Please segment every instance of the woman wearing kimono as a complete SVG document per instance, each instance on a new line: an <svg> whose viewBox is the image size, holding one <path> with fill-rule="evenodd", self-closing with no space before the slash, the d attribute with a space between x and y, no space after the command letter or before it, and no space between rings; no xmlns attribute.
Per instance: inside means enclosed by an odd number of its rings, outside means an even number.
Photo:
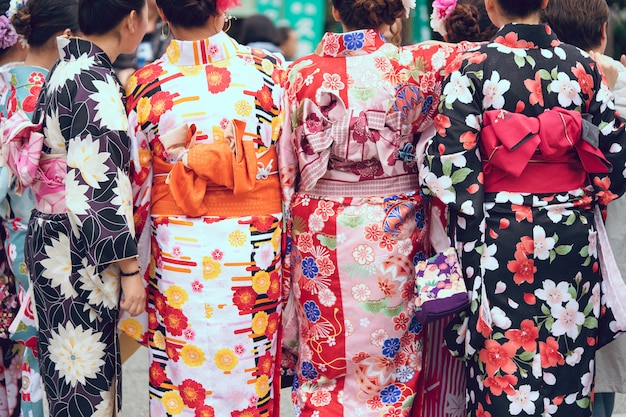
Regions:
<svg viewBox="0 0 626 417"><path fill-rule="evenodd" d="M20 194L16 193L14 178L9 173L9 168L5 166L0 169L0 193L2 204L3 221L7 234L4 244L11 273L16 279L16 290L19 297L20 309L10 329L10 336L12 340L24 345L23 360L21 366L21 375L20 406L22 415L33 417L43 416L42 384L37 355L37 334L28 273L24 257L24 246L31 212L35 205L35 198L31 189L26 189ZM14 112L22 110L25 116L30 119L37 103L38 97L48 72L58 58L56 36L63 34L70 35L78 31L78 0L30 0L27 5L19 8L11 20L17 34L21 36L29 45L29 53L24 63L8 70L9 91L6 102L0 103L0 111L6 119L11 117Z"/></svg>
<svg viewBox="0 0 626 417"><path fill-rule="evenodd" d="M344 34L326 33L317 54L301 57L290 66L286 83L287 108L279 152L283 196L288 213L287 253L284 284L289 299L285 313L284 345L297 359L292 396L297 416L364 416L407 415L412 405L419 409L423 392L422 356L424 352L424 333L414 314L415 262L428 256L426 221L427 201L419 191L416 157L417 137L431 126L438 105L443 69L456 48L449 46L432 46L401 48L385 40L382 33L394 33L395 22L409 12L402 1L334 0L333 15L344 27Z"/></svg>
<svg viewBox="0 0 626 417"><path fill-rule="evenodd" d="M468 416L534 415L591 416L595 350L612 340L619 328L608 302L611 297L600 279L599 243L605 236L597 232L602 220L594 216L594 205L604 206L625 190L624 167L626 160L626 136L623 123L614 114L612 96L593 60L577 48L560 43L549 27L539 24L541 10L548 0L485 0L486 7L492 21L501 28L493 42L466 53L450 66L452 72L445 81L440 115L436 121L437 133L428 149L423 179L431 192L450 206L459 251L473 305L454 321L446 338L450 351L466 360ZM578 112L588 114L590 123L584 122Z"/></svg>
<svg viewBox="0 0 626 417"><path fill-rule="evenodd" d="M174 37L164 56L136 72L127 83L129 120L137 140L133 181L141 257L147 267L149 306L145 321L126 318L120 323L123 330L148 344L150 366L149 371L150 415L209 416L277 416L280 410L278 400L281 309L280 297L282 213L275 144L282 124L282 61L266 51L242 46L223 31L226 13L237 2L228 0L157 0L158 11Z"/></svg>
<svg viewBox="0 0 626 417"><path fill-rule="evenodd" d="M132 196L128 174L130 156L122 89L112 69L111 61L121 52L132 52L141 39L147 25L145 0L79 0L78 19L83 38L58 37L60 59L51 70L37 102L32 123L23 111L15 113L6 123L3 154L16 179L16 191L31 187L35 196L35 208L29 221L26 242L26 263L33 289L38 327L38 352L49 416L72 416L113 415L120 411L121 371L117 333L118 306L132 314L139 314L145 307L145 293L138 268L132 209ZM120 282L123 293L120 303Z"/></svg>

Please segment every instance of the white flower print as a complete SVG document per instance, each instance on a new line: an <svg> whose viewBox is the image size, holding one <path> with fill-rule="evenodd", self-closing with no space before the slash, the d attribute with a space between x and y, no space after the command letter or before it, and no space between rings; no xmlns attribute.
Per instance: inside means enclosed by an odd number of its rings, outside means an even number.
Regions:
<svg viewBox="0 0 626 417"><path fill-rule="evenodd" d="M498 307L493 307L491 310L491 314L493 322L497 326L502 329L506 330L511 327L512 323L510 319L503 310Z"/></svg>
<svg viewBox="0 0 626 417"><path fill-rule="evenodd" d="M493 271L498 270L499 264L497 260L494 256L497 252L497 244L487 245L486 244L482 246L481 264L485 269Z"/></svg>
<svg viewBox="0 0 626 417"><path fill-rule="evenodd" d="M572 366L576 366L581 361L582 355L584 352L584 348L580 347L578 347L572 351L569 352L565 360L568 365Z"/></svg>
<svg viewBox="0 0 626 417"><path fill-rule="evenodd" d="M338 74L331 74L325 73L323 75L324 81L322 85L324 89L335 91L343 90L345 88L345 84L341 80L341 76Z"/></svg>
<svg viewBox="0 0 626 417"><path fill-rule="evenodd" d="M555 336L560 336L565 334L575 341L580 331L578 326L582 326L584 322L585 318L584 314L580 311L578 302L574 300L570 300L564 307L561 305L552 306L551 314L556 320L552 327L552 334Z"/></svg>
<svg viewBox="0 0 626 417"><path fill-rule="evenodd" d="M519 415L523 411L527 414L531 416L535 414L535 410L536 408L534 403L539 397L539 392L531 391L531 385L521 385L514 395L507 395L507 398L512 402L509 406L509 411L511 415Z"/></svg>
<svg viewBox="0 0 626 417"><path fill-rule="evenodd" d="M588 253L592 258L596 258L598 257L597 250L597 232L589 229L588 234Z"/></svg>
<svg viewBox="0 0 626 417"><path fill-rule="evenodd" d="M255 250L254 259L256 263L256 266L263 270L265 270L269 268L274 260L275 255L272 243L268 242L262 244Z"/></svg>
<svg viewBox="0 0 626 417"><path fill-rule="evenodd" d="M324 222L322 216L315 214L311 214L313 215L309 216L309 220L308 225L312 232L319 232L323 229L324 225Z"/></svg>
<svg viewBox="0 0 626 417"><path fill-rule="evenodd" d="M455 195L450 189L452 185L452 179L448 176L437 177L434 173L429 172L425 173L424 182L428 188L436 196L445 203L451 203L456 201Z"/></svg>
<svg viewBox="0 0 626 417"><path fill-rule="evenodd" d="M68 211L78 215L83 215L87 214L89 207L89 198L86 194L89 189L88 185L80 185L76 178L76 170L74 169L68 171L65 181L66 195L66 206Z"/></svg>
<svg viewBox="0 0 626 417"><path fill-rule="evenodd" d="M383 329L377 329L373 331L372 331L370 335L370 339L371 343L375 346L381 346L385 343L383 342L389 338L389 337L388 333Z"/></svg>
<svg viewBox="0 0 626 417"><path fill-rule="evenodd" d="M94 65L95 61L95 57L90 57L86 53L77 58L72 56L67 60L60 60L58 65L47 80L47 87L49 91L56 91L68 81L74 79L78 74ZM65 52L61 52L62 57Z"/></svg>
<svg viewBox="0 0 626 417"><path fill-rule="evenodd" d="M91 94L90 98L97 103L94 108L96 111L93 121L100 121L100 127L111 130L124 131L128 130L128 121L121 94L119 87L112 77L107 74L104 81L94 79L93 84L96 89L95 93Z"/></svg>
<svg viewBox="0 0 626 417"><path fill-rule="evenodd" d="M550 255L549 251L554 249L555 243L554 238L550 237L546 237L544 229L541 226L537 225L533 228L534 254L538 259L543 260L547 260Z"/></svg>
<svg viewBox="0 0 626 417"><path fill-rule="evenodd" d="M498 72L494 71L492 74L491 79L485 81L483 88L483 107L486 109L490 108L497 109L503 108L505 101L503 95L510 89L511 83L507 80L501 80Z"/></svg>
<svg viewBox="0 0 626 417"><path fill-rule="evenodd" d="M324 390L317 390L311 395L311 399L310 399L313 406L318 407L322 407L327 405L330 404L331 400L331 395L328 391Z"/></svg>
<svg viewBox="0 0 626 417"><path fill-rule="evenodd" d="M52 239L52 246L46 245L44 247L46 258L41 263L44 268L42 272L42 276L50 280L53 287L58 287L62 295L66 298L73 298L78 296L78 295L69 278L71 273L72 266L71 264L70 243L67 235L59 235L59 240Z"/></svg>
<svg viewBox="0 0 626 417"><path fill-rule="evenodd" d="M556 413L558 410L558 406L552 403L551 403L549 398L544 398L544 417L552 417L552 414Z"/></svg>
<svg viewBox="0 0 626 417"><path fill-rule="evenodd" d="M539 355L534 355L532 362L532 366L531 367L533 376L537 379L541 377L542 372L541 361L541 356Z"/></svg>
<svg viewBox="0 0 626 417"><path fill-rule="evenodd" d="M44 128L44 142L47 146L51 148L51 153L60 153L65 152L65 139L61 132L61 130L59 122L58 109L54 109L54 110L50 112L52 114L46 114L46 124Z"/></svg>
<svg viewBox="0 0 626 417"><path fill-rule="evenodd" d="M92 417L108 417L114 414L113 409L114 411L114 403L115 395L112 391L115 389L112 386L111 391L102 392L100 393L102 400L96 407L96 410Z"/></svg>
<svg viewBox="0 0 626 417"><path fill-rule="evenodd" d="M380 76L373 71L368 70L363 73L360 78L360 82L361 82L363 88L377 88L380 80Z"/></svg>
<svg viewBox="0 0 626 417"><path fill-rule="evenodd" d="M599 283L596 283L593 288L592 290L592 294L590 298L590 302L592 302L593 306L593 312L595 317L599 317L600 312L601 292L601 287Z"/></svg>
<svg viewBox="0 0 626 417"><path fill-rule="evenodd" d="M554 224L558 223L562 221L564 217L566 218L570 216L573 212L565 207L565 205L562 204L558 205L554 205L549 207L547 211L547 215Z"/></svg>
<svg viewBox="0 0 626 417"><path fill-rule="evenodd" d="M331 307L335 304L337 299L335 295L330 289L327 288L322 290L318 293L318 297L321 304L326 307Z"/></svg>
<svg viewBox="0 0 626 417"><path fill-rule="evenodd" d="M475 212L473 205L473 202L468 200L469 201L465 201L461 206L461 213L471 216L473 216Z"/></svg>
<svg viewBox="0 0 626 417"><path fill-rule="evenodd" d="M350 320L349 319L345 319L344 321L344 325L346 336L349 336L353 334L355 330L354 327L354 326Z"/></svg>
<svg viewBox="0 0 626 417"><path fill-rule="evenodd" d="M398 253L403 256L408 256L410 253L412 249L412 243L411 239L407 238L399 242L397 246Z"/></svg>
<svg viewBox="0 0 626 417"><path fill-rule="evenodd" d="M353 251L352 255L355 261L360 265L369 265L375 260L373 248L368 245L358 245Z"/></svg>
<svg viewBox="0 0 626 417"><path fill-rule="evenodd" d="M466 116L465 120L465 124L469 127L476 130L480 131L481 130L482 122L482 115L471 114Z"/></svg>
<svg viewBox="0 0 626 417"><path fill-rule="evenodd" d="M103 182L108 180L106 174L108 170L106 163L110 157L109 152L100 152L100 140L96 139L94 141L90 133L85 138L77 137L69 140L67 155L67 166L73 168L77 168L80 172L85 182L90 186L97 189L100 188L99 182Z"/></svg>
<svg viewBox="0 0 626 417"><path fill-rule="evenodd" d="M61 324L58 328L58 333L52 329L49 349L51 361L55 363L55 370L59 372L59 376L73 387L76 387L77 383L86 384L86 378L95 378L104 362L103 358L106 345L100 341L100 333L95 333L89 328L83 330L82 324L75 327L72 323L68 323L65 327Z"/></svg>
<svg viewBox="0 0 626 417"><path fill-rule="evenodd" d="M124 217L134 237L134 227L133 204L133 196L131 183L129 177L118 167L117 174L116 187L112 188L115 196L111 201L111 204L117 206L116 214Z"/></svg>
<svg viewBox="0 0 626 417"><path fill-rule="evenodd" d="M370 320L367 318L361 318L359 322L359 324L363 327L368 327L370 324Z"/></svg>
<svg viewBox="0 0 626 417"><path fill-rule="evenodd" d="M544 280L543 283L543 288L536 289L534 293L536 297L545 301L546 301L549 306L552 307L566 303L571 300L571 296L569 292L568 293L569 285L567 282L561 282L557 285L554 281L550 280Z"/></svg>
<svg viewBox="0 0 626 417"><path fill-rule="evenodd" d="M602 83L599 90L596 94L595 100L601 104L600 111L603 112L608 108L612 110L614 107L613 103L614 97L613 93L608 87L608 86Z"/></svg>
<svg viewBox="0 0 626 417"><path fill-rule="evenodd" d="M462 103L469 104L473 99L470 87L470 82L468 77L457 71L452 73L449 80L444 89L445 100L446 104L451 104L458 100Z"/></svg>
<svg viewBox="0 0 626 417"><path fill-rule="evenodd" d="M582 99L580 95L581 89L577 81L573 81L565 72L559 72L556 80L551 81L550 87L552 92L558 93L558 99L559 103L562 107L567 108L573 104L577 106L582 105Z"/></svg>
<svg viewBox="0 0 626 417"><path fill-rule="evenodd" d="M511 202L512 204L521 205L523 204L523 194L513 192L501 191L496 194L495 203L502 203Z"/></svg>
<svg viewBox="0 0 626 417"><path fill-rule="evenodd" d="M585 373L581 378L581 382L583 386L582 393L583 396L587 396L591 391L591 388L593 384L594 380L594 374L595 376L594 369L595 369L594 364L594 360L592 359L589 363L589 372Z"/></svg>
<svg viewBox="0 0 626 417"><path fill-rule="evenodd" d="M80 278L80 288L88 293L88 299L90 304L94 306L98 306L102 305L107 308L114 309L118 303L120 285L118 275L117 277L109 267L103 271L101 275L97 275L95 266L89 264L85 258L82 262L83 268L78 271Z"/></svg>
<svg viewBox="0 0 626 417"><path fill-rule="evenodd" d="M363 302L367 301L367 300L371 294L371 291L366 284L362 283L361 284L357 284L352 287L352 295L355 300L359 302Z"/></svg>

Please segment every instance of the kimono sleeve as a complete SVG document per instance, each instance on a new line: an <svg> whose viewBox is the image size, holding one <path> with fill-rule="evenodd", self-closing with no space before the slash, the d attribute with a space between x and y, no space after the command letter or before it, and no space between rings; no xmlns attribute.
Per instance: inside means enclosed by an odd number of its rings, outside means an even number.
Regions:
<svg viewBox="0 0 626 417"><path fill-rule="evenodd" d="M482 111L482 73L478 65L463 61L459 70L453 72L444 80L439 113L435 118L436 133L427 147L425 160L420 174L425 193L435 196L460 214L459 225L463 228L462 219L467 222L465 240L473 240L479 237L478 225L483 217L483 183L482 164L477 144L477 138L480 131L480 123Z"/></svg>
<svg viewBox="0 0 626 417"><path fill-rule="evenodd" d="M67 154L66 205L74 237L81 240L86 256L93 265L103 265L137 255L134 226L131 185L129 175L129 140L127 132L128 124L123 104L121 87L108 71L95 69L76 76L77 87L72 102L71 111L61 116L61 126L68 126L65 134Z"/></svg>

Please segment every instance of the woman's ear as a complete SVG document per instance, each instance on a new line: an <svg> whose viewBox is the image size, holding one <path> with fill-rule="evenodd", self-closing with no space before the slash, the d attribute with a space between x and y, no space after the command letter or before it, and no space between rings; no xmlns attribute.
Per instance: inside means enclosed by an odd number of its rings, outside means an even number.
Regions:
<svg viewBox="0 0 626 417"><path fill-rule="evenodd" d="M342 22L341 17L337 9L333 6L332 7L332 15L335 21L338 22Z"/></svg>
<svg viewBox="0 0 626 417"><path fill-rule="evenodd" d="M68 37L72 37L73 35L73 33L71 29L70 28L66 28L62 33L61 36Z"/></svg>
<svg viewBox="0 0 626 417"><path fill-rule="evenodd" d="M134 34L137 29L137 24L140 17L137 12L138 11L132 10L129 14L126 19L127 24L126 24L128 31L132 34Z"/></svg>

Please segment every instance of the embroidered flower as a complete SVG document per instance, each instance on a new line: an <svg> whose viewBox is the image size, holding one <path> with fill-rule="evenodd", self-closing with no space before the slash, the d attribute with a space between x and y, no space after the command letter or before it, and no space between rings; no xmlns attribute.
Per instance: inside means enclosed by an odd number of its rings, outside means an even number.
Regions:
<svg viewBox="0 0 626 417"><path fill-rule="evenodd" d="M430 18L430 25L433 30L443 36L447 36L447 32L445 29L445 22L455 9L457 4L457 0L434 0L432 5L433 11ZM413 8L415 5L415 1L413 1ZM407 18L408 16L408 9L407 11Z"/></svg>

